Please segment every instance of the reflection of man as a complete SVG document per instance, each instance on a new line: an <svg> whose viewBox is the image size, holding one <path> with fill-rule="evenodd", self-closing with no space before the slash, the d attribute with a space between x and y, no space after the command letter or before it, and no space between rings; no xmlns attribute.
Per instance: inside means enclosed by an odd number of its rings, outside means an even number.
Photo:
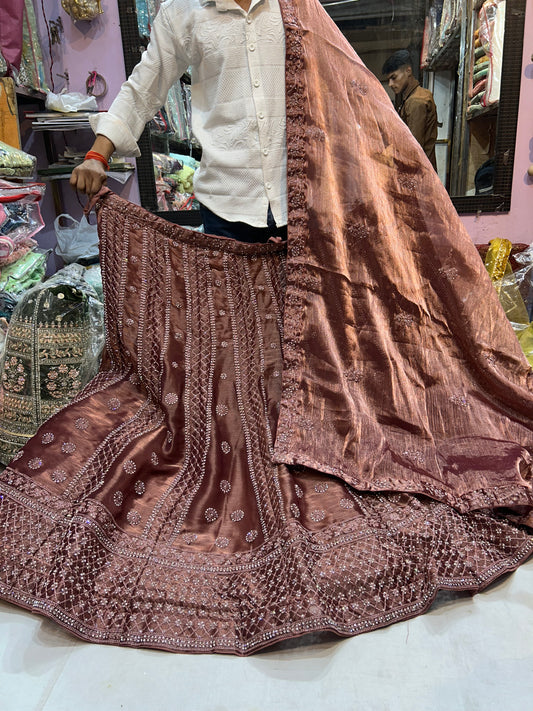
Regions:
<svg viewBox="0 0 533 711"><path fill-rule="evenodd" d="M398 112L424 150L436 171L435 143L437 138L437 115L435 103L431 92L421 87L413 75L410 55L407 50L400 50L389 57L383 66L382 73L386 76L389 86L399 99Z"/></svg>

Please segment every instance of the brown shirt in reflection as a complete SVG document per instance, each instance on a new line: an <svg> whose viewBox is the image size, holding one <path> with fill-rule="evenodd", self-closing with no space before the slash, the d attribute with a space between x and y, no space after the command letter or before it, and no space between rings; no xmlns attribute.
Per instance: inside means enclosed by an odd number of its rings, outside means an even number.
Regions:
<svg viewBox="0 0 533 711"><path fill-rule="evenodd" d="M428 90L422 88L417 80L411 77L405 89L400 96L400 103L398 107L398 113L422 147L436 171L435 145L437 137L437 112L432 93Z"/></svg>

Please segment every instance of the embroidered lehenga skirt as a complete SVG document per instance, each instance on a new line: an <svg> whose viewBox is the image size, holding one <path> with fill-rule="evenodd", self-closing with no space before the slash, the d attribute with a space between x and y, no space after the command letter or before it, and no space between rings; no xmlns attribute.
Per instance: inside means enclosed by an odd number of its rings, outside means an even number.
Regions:
<svg viewBox="0 0 533 711"><path fill-rule="evenodd" d="M283 244L251 245L200 235L170 224L110 194L102 197L99 214L106 309L107 346L101 372L74 401L44 424L1 476L0 532L1 546L0 593L5 599L50 617L85 640L179 651L249 653L285 638L323 629L350 636L416 615L429 607L439 589L479 590L529 556L533 545L525 530L488 511L459 514L453 507L422 496L394 493L360 493L338 479L304 467L277 465L273 460L283 368L281 337L284 294L285 254Z"/></svg>

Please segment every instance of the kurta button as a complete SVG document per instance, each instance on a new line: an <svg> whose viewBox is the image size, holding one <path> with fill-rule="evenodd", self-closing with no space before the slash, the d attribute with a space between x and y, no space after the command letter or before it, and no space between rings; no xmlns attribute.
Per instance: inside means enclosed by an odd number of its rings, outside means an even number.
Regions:
<svg viewBox="0 0 533 711"><path fill-rule="evenodd" d="M266 189L269 190L270 190L272 186L270 182L267 182L265 185Z"/></svg>
<svg viewBox="0 0 533 711"><path fill-rule="evenodd" d="M248 48L251 52L255 50L255 44L251 43Z"/></svg>
<svg viewBox="0 0 533 711"><path fill-rule="evenodd" d="M260 85L260 81L256 79L254 82L254 87L259 87Z"/></svg>
<svg viewBox="0 0 533 711"><path fill-rule="evenodd" d="M259 112L258 114L258 118L261 119L265 118L264 117L264 113L263 112Z"/></svg>
<svg viewBox="0 0 533 711"><path fill-rule="evenodd" d="M266 157L267 154L268 156L269 150L265 148L264 150L263 148L263 153Z"/></svg>

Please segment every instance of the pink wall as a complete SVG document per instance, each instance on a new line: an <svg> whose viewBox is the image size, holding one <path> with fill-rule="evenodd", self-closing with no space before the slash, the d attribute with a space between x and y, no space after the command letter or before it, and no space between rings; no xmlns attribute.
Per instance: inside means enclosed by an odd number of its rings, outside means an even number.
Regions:
<svg viewBox="0 0 533 711"><path fill-rule="evenodd" d="M508 239L515 243L533 243L533 179L527 175L528 166L533 163L533 63L532 59L533 47L533 0L528 0L526 14L521 86L512 192L511 211L505 214L483 214L479 216L462 216L462 220L475 243L488 243L491 239L499 237Z"/></svg>

